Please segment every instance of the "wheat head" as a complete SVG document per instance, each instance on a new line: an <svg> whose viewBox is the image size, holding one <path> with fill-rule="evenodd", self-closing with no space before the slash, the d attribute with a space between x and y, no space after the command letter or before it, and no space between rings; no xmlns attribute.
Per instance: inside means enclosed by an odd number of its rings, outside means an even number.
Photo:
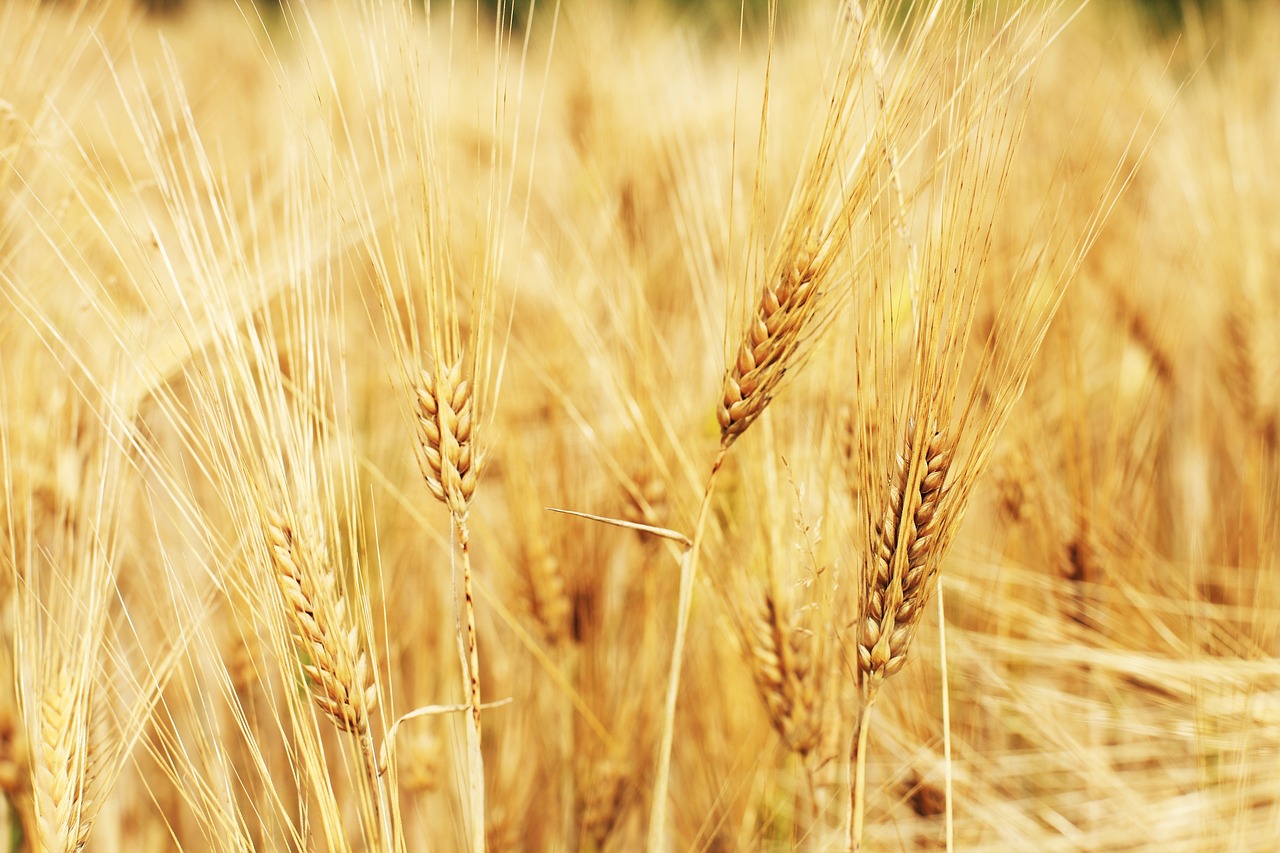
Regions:
<svg viewBox="0 0 1280 853"><path fill-rule="evenodd" d="M766 594L763 605L750 623L748 641L748 655L754 680L767 709L772 724L788 747L801 756L809 755L819 744L821 732L821 712L815 675L812 636L795 628L779 610L772 594Z"/></svg>
<svg viewBox="0 0 1280 853"><path fill-rule="evenodd" d="M448 370L438 369L435 374L423 369L414 388L416 400L416 425L420 450L419 461L421 471L432 494L447 507L455 519L465 519L476 486L479 466L473 444L474 410L471 384L463 375L463 360L459 357Z"/></svg>
<svg viewBox="0 0 1280 853"><path fill-rule="evenodd" d="M939 511L953 448L946 431L934 429L923 452L915 453L915 426L909 425L906 441L898 455L881 519L876 525L871 546L871 570L865 573L861 627L858 642L859 677L865 688L873 692L883 680L899 671L906 662L906 654L937 574L936 543L941 515Z"/></svg>
<svg viewBox="0 0 1280 853"><path fill-rule="evenodd" d="M819 291L815 282L817 247L811 244L785 266L776 285L766 285L762 290L755 312L742 337L736 357L725 373L717 415L721 430L721 447L727 450L766 408L817 312Z"/></svg>
<svg viewBox="0 0 1280 853"><path fill-rule="evenodd" d="M89 789L94 777L91 767L91 748L88 721L90 707L83 682L64 666L53 673L45 687L39 709L39 755L35 777L34 802L43 849L51 851L80 851L85 845L91 824L92 799Z"/></svg>
<svg viewBox="0 0 1280 853"><path fill-rule="evenodd" d="M266 534L270 548L275 578L287 604L297 649L311 661L302 667L316 705L342 730L363 737L368 737L370 714L377 704L378 696L371 662L361 643L358 627L351 620L335 572L295 524L279 513L268 510L266 516Z"/></svg>

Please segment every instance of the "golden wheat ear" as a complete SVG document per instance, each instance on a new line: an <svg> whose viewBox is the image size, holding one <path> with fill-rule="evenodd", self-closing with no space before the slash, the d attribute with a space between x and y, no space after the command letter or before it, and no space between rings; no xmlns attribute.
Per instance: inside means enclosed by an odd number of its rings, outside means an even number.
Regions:
<svg viewBox="0 0 1280 853"><path fill-rule="evenodd" d="M765 409L787 371L789 363L818 317L818 292L815 280L815 246L810 245L782 273L777 283L764 286L754 314L743 335L736 357L726 371L722 384L722 394L717 416L721 431L721 447L726 450L746 431Z"/></svg>
<svg viewBox="0 0 1280 853"><path fill-rule="evenodd" d="M819 699L817 640L812 633L798 630L792 619L781 613L773 596L767 593L756 613L751 617L745 634L747 654L754 681L767 710L772 725L788 748L806 759L821 743L821 709Z"/></svg>
<svg viewBox="0 0 1280 853"><path fill-rule="evenodd" d="M265 532L272 559L274 577L289 609L288 613L298 651L310 661L303 664L303 671L317 707L341 730L357 736L363 742L370 737L370 714L378 704L378 693L370 658L361 640L359 629L350 617L346 601L332 564L322 557L295 524L276 511L266 510L264 514Z"/></svg>
<svg viewBox="0 0 1280 853"><path fill-rule="evenodd" d="M868 570L863 572L862 616L857 649L859 680L869 694L885 679L900 671L937 575L937 536L945 483L951 460L951 446L945 430L932 429L922 453L914 452L918 444L914 424L909 424L906 438L896 457L896 466L871 546Z"/></svg>
<svg viewBox="0 0 1280 853"><path fill-rule="evenodd" d="M446 368L438 366L435 374L423 368L412 387L416 403L416 421L419 465L426 484L434 497L446 506L454 519L465 519L476 488L480 464L473 440L474 414L471 382L463 376L463 360L461 356Z"/></svg>

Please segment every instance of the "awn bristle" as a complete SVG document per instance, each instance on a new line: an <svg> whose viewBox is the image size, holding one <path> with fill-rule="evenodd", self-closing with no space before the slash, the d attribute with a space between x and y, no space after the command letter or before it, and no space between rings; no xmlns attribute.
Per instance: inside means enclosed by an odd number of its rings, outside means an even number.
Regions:
<svg viewBox="0 0 1280 853"><path fill-rule="evenodd" d="M288 604L297 648L312 661L302 667L318 708L328 715L341 730L366 738L370 729L369 714L377 705L377 691L370 659L361 646L358 627L352 624L335 574L327 562L321 559L290 522L278 514L268 512L267 532L277 583Z"/></svg>
<svg viewBox="0 0 1280 853"><path fill-rule="evenodd" d="M867 573L863 602L863 619L858 644L859 678L868 690L875 690L878 684L901 669L938 569L934 551L940 520L939 506L953 450L945 431L935 430L923 454L915 458L914 427L909 425L907 439L899 456L881 521L876 526L872 546L872 571Z"/></svg>
<svg viewBox="0 0 1280 853"><path fill-rule="evenodd" d="M416 422L421 450L419 463L428 487L434 496L445 504L455 519L465 518L476 487L479 464L473 448L473 400L471 383L463 377L463 361L460 357L448 370L438 369L435 375L424 369L414 390L417 400Z"/></svg>
<svg viewBox="0 0 1280 853"><path fill-rule="evenodd" d="M776 287L765 285L753 317L744 334L735 360L726 372L721 402L717 414L721 429L721 445L725 450L744 432L765 409L816 313L818 292L815 282L816 247L811 245L799 254L791 265L785 268Z"/></svg>
<svg viewBox="0 0 1280 853"><path fill-rule="evenodd" d="M791 626L779 611L772 595L766 595L763 607L753 620L749 630L749 657L755 682L768 711L771 722L789 748L801 756L806 756L819 745L821 730L821 719L813 667L812 636Z"/></svg>

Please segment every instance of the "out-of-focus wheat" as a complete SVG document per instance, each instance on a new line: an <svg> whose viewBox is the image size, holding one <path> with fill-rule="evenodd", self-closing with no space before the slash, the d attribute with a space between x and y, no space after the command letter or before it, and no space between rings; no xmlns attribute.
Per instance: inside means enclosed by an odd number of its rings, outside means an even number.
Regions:
<svg viewBox="0 0 1280 853"><path fill-rule="evenodd" d="M1272 849L1279 721L1273 669L1280 624L1276 307L1276 178L1269 147L1280 131L1272 55L1280 14L1231 2L1189 16L1175 44L1116 4L1073 10L928 4L900 16L891 4L814 0L719 25L649 4L546 4L514 26L469 4L293 6L257 18L211 3L151 15L119 3L53 6L20 0L0 6L0 638L0 835L50 849L432 849L843 848L858 816L865 848L1091 849ZM546 514L544 506L575 507L660 531L660 536Z"/></svg>

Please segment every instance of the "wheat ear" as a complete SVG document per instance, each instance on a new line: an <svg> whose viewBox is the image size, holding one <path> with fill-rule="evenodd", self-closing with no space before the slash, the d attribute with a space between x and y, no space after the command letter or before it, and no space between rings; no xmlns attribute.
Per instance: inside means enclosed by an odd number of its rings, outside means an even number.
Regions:
<svg viewBox="0 0 1280 853"><path fill-rule="evenodd" d="M340 730L356 735L363 749L370 734L370 712L376 707L378 695L370 659L362 646L358 628L352 620L332 566L298 530L295 524L276 512L268 510L266 532L276 581L286 603L296 646L311 661L302 668L317 707L327 715ZM368 752L366 760L377 753Z"/></svg>
<svg viewBox="0 0 1280 853"><path fill-rule="evenodd" d="M821 731L810 636L796 629L779 610L772 594L766 594L763 605L752 619L747 631L748 656L756 686L766 706L772 724L788 748L802 757L808 756L819 743Z"/></svg>
<svg viewBox="0 0 1280 853"><path fill-rule="evenodd" d="M51 675L39 705L39 757L34 788L34 803L43 849L70 853L84 848L92 821L92 812L96 810L90 790L96 775L92 768L94 751L89 722L93 706L87 692L90 688L64 665Z"/></svg>
<svg viewBox="0 0 1280 853"><path fill-rule="evenodd" d="M435 374L423 369L414 390L417 404L416 421L419 443L419 464L429 490L449 511L460 546L463 586L460 626L460 655L468 699L467 734L470 774L472 850L480 853L485 847L484 769L482 751L480 673L467 515L481 465L473 443L475 414L471 383L463 375L463 358L459 356L446 371L438 362Z"/></svg>
<svg viewBox="0 0 1280 853"><path fill-rule="evenodd" d="M528 534L530 538L523 560L529 585L532 610L546 640L552 647L559 647L571 639L573 634L573 606L569 596L564 573L558 559L549 547L544 536L539 531L533 531Z"/></svg>
<svg viewBox="0 0 1280 853"><path fill-rule="evenodd" d="M736 358L726 371L722 384L722 396L717 415L721 430L721 446L727 449L754 421L766 408L816 313L815 248L812 244L799 253L793 262L782 271L776 286L765 285L753 316L739 345Z"/></svg>
<svg viewBox="0 0 1280 853"><path fill-rule="evenodd" d="M437 499L446 505L453 517L465 519L476 485L479 468L472 444L473 422L473 400L470 383L463 377L463 359L458 359L450 368L432 373L424 369L414 390L417 404L416 419L420 449L419 464L428 488Z"/></svg>
<svg viewBox="0 0 1280 853"><path fill-rule="evenodd" d="M339 730L349 733L356 739L368 781L375 793L379 827L386 845L394 844L390 800L383 779L369 719L379 700L372 662L362 643L358 626L350 613L337 575L322 546L298 528L297 524L279 512L267 508L264 512L265 531L276 582L286 604L295 644L300 654L311 660L301 666L314 702Z"/></svg>
<svg viewBox="0 0 1280 853"><path fill-rule="evenodd" d="M873 694L883 680L899 671L905 663L907 651L936 578L937 564L933 557L940 518L939 507L951 458L951 445L945 431L934 430L922 455L914 456L914 428L909 427L907 439L898 455L888 497L871 543L870 567L863 592L863 609L857 650L860 680L867 695Z"/></svg>
<svg viewBox="0 0 1280 853"><path fill-rule="evenodd" d="M951 463L953 446L945 430L933 428L921 452L916 449L920 438L915 423L909 421L905 440L898 454L881 518L875 525L861 596L861 616L857 646L858 676L863 698L851 762L852 768L849 832L849 849L860 850L865 809L865 769L872 712L880 685L904 666L909 647L937 576L937 541L947 474Z"/></svg>

